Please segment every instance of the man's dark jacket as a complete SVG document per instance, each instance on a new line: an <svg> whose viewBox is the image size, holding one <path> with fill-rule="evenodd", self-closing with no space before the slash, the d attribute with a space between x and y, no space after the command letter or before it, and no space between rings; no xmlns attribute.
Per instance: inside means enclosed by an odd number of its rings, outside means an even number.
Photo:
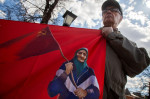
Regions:
<svg viewBox="0 0 150 99"><path fill-rule="evenodd" d="M105 71L104 88L103 95L103 99L125 99L124 90L125 85L127 81L127 80L126 76L133 77L138 74L142 72L150 63L150 59L145 49L143 48L138 48L135 43L131 42L118 31L117 31L110 33L106 38L106 56Z"/></svg>

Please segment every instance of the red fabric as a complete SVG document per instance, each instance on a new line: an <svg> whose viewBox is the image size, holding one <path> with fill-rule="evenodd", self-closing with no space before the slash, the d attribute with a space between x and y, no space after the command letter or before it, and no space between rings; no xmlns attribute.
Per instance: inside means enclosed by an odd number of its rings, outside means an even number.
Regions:
<svg viewBox="0 0 150 99"><path fill-rule="evenodd" d="M88 65L94 69L96 77L97 77L100 89L100 99L102 99L103 92L105 61L106 42L104 38L100 34L101 30L97 30L78 28L74 28L58 26L39 24L20 22L14 21L0 20L0 98L3 99L52 99L48 96L47 89L49 83L54 77L57 71L61 65L65 60L61 55L59 50L57 50L58 47L52 50L50 49L43 52L47 47L51 45L51 41L47 40L35 39L40 31L44 29L48 26L56 39L60 45L64 54L69 60L73 57L76 50L82 47L87 47L89 51L88 62L87 60ZM28 56L24 57L20 60L18 55L25 55L23 54L15 54L21 52L28 51L28 49L32 50L30 51ZM30 53L35 51L31 49L32 49L31 44L35 48L38 53L34 54ZM39 54L39 50L43 50L40 53ZM21 50L25 48L27 50ZM51 98L56 99L57 97ZM27 46L30 45L30 47ZM42 48L39 47L42 46Z"/></svg>

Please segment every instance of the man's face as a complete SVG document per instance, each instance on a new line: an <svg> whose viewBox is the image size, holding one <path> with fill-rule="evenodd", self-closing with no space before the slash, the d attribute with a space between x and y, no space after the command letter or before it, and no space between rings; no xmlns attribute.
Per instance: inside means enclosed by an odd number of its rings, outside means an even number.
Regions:
<svg viewBox="0 0 150 99"><path fill-rule="evenodd" d="M83 62L85 61L87 54L87 52L85 50L81 50L77 52L77 57L78 61Z"/></svg>
<svg viewBox="0 0 150 99"><path fill-rule="evenodd" d="M121 21L122 19L122 17L119 10L117 8L110 6L112 7L108 7L104 10L103 10L102 14L103 22L104 26L108 27L112 27L117 28L117 27Z"/></svg>

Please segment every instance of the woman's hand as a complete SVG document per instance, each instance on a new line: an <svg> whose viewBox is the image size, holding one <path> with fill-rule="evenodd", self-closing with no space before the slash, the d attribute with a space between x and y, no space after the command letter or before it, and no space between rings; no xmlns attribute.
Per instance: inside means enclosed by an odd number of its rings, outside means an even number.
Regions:
<svg viewBox="0 0 150 99"><path fill-rule="evenodd" d="M77 88L74 92L77 97L78 95L79 99L85 98L83 97L86 97L87 93L87 91L82 89L83 88Z"/></svg>
<svg viewBox="0 0 150 99"><path fill-rule="evenodd" d="M69 62L65 64L66 68L66 71L65 71L68 76L70 73L73 69L73 63L71 62Z"/></svg>

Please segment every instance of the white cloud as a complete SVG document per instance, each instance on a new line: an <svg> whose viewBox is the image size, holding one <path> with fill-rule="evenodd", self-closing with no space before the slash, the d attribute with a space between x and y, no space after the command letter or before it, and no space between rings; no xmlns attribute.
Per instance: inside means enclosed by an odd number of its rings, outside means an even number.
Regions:
<svg viewBox="0 0 150 99"><path fill-rule="evenodd" d="M129 0L129 4L133 3L134 0Z"/></svg>
<svg viewBox="0 0 150 99"><path fill-rule="evenodd" d="M123 20L120 25L119 28L120 29L122 34L132 41L136 42L139 48L140 47L145 47L149 52L150 50L150 45L149 47L150 41L150 26L144 27L139 26L141 25L130 23L132 22L128 19L123 19Z"/></svg>
<svg viewBox="0 0 150 99"><path fill-rule="evenodd" d="M29 1L23 2L24 6L26 7L27 11L29 14L33 15L35 11L38 9L35 7L38 6L40 8L41 7L41 8L44 8L44 6L43 5L45 4L45 0L28 0ZM42 13L39 13L39 14L42 14ZM35 6L35 5L37 5ZM23 1L23 0L22 0Z"/></svg>
<svg viewBox="0 0 150 99"><path fill-rule="evenodd" d="M138 21L139 20L140 21L143 26L147 20L148 22L148 20L147 16L142 12L144 11L139 11L137 12L133 11L132 12L133 8L132 6L131 8L126 10L126 12L129 14L124 15L129 19Z"/></svg>
<svg viewBox="0 0 150 99"><path fill-rule="evenodd" d="M128 9L125 10L127 13L134 10L134 7L133 6L129 6Z"/></svg>
<svg viewBox="0 0 150 99"><path fill-rule="evenodd" d="M97 2L94 0L85 0L84 2L76 0L74 0L74 2L67 4L65 5L67 5L67 9L71 9L75 15L76 14L78 16L76 20L74 21L74 25L79 25L79 23L82 28L85 24L88 28L91 28L97 25L98 24L100 23L93 20L100 20L101 18L101 4Z"/></svg>
<svg viewBox="0 0 150 99"><path fill-rule="evenodd" d="M143 11L134 11L135 7L131 6L129 7L127 7L129 8L125 10L126 15L124 15L126 18L137 21L140 21L143 26L147 20L148 22L148 19L146 15L145 15Z"/></svg>
<svg viewBox="0 0 150 99"><path fill-rule="evenodd" d="M150 0L148 0L145 2L147 7L150 8Z"/></svg>
<svg viewBox="0 0 150 99"><path fill-rule="evenodd" d="M0 18L5 18L6 14L2 11L0 9Z"/></svg>
<svg viewBox="0 0 150 99"><path fill-rule="evenodd" d="M24 5L27 9L28 14L33 15L36 13L40 15L43 15L43 12L39 9L37 9L37 7L43 9L45 8L46 1L44 0L28 0L24 2L23 1L23 0L22 1ZM63 7L57 7L54 9L54 13L52 14L51 19L53 19L57 18L59 13L62 14L62 10L61 12L62 8ZM50 2L51 3L54 1Z"/></svg>
<svg viewBox="0 0 150 99"><path fill-rule="evenodd" d="M133 1L133 5L136 5L138 3L134 2Z"/></svg>
<svg viewBox="0 0 150 99"><path fill-rule="evenodd" d="M121 9L125 9L126 7L126 5L122 3L119 5L123 8Z"/></svg>
<svg viewBox="0 0 150 99"><path fill-rule="evenodd" d="M6 1L4 0L0 0L0 3L4 3Z"/></svg>

